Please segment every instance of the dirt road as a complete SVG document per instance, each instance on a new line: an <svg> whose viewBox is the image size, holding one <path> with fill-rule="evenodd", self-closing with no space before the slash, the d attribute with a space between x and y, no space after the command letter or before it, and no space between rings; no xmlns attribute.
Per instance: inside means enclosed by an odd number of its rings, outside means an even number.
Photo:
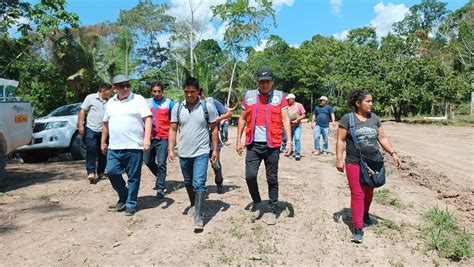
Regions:
<svg viewBox="0 0 474 267"><path fill-rule="evenodd" d="M32 165L14 162L7 165L7 179L0 187L0 227L2 263L6 265L107 265L205 265L239 264L260 265L385 265L432 266L434 261L447 265L474 266L473 259L456 264L440 258L434 253L425 251L420 229L424 223L423 214L432 206L447 207L470 232L474 233L472 174L469 169L473 162L473 128L412 126L385 123L384 128L405 162L402 170L395 170L390 162L388 184L383 188L389 190L391 198L398 199L399 205L385 205L375 200L370 213L379 222L392 222L366 228L364 244L357 245L350 242L351 233L350 194L344 174L336 172L334 155L316 157L311 155L313 144L311 130L306 123L303 130L303 157L301 161L282 157L280 161L280 200L277 226L268 226L261 221L251 222L246 208L251 201L244 179L244 159L235 154L233 146L223 148L222 157L227 193L216 194L212 172L209 168L208 187L209 191L204 232L196 235L192 230L192 218L182 214L188 203L186 192L182 187L182 176L176 163L169 164L168 193L163 201L154 200L153 177L144 167L139 198L139 211L132 218L108 210L108 205L116 203L116 196L107 180L91 186L85 180L84 161L66 161ZM262 165L258 182L263 199L268 198ZM334 139L330 138L330 148L334 151ZM230 128L231 137L235 137L235 128ZM440 162L439 157L448 157Z"/></svg>

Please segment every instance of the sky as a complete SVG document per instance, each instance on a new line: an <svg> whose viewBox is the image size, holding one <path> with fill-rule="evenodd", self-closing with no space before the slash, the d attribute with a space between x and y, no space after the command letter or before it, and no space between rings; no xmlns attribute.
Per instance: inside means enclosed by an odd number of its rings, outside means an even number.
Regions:
<svg viewBox="0 0 474 267"><path fill-rule="evenodd" d="M404 15L412 5L419 4L422 0L273 0L273 6L276 11L276 17L277 27L269 29L269 34L275 34L281 37L292 46L299 46L303 41L310 40L314 35L333 36L342 39L346 36L349 29L371 25L375 27L379 37L385 36L391 29L392 24L403 19ZM105 21L116 21L120 10L128 10L137 4L139 0L68 0L66 10L77 13L83 26ZM193 0L200 5L196 12L203 27L202 39L214 38L220 41L226 28L211 20L212 14L209 8L213 5L225 2L225 0ZM153 0L154 4L165 2L171 6L170 14L179 17L186 16L189 0ZM452 11L464 6L470 0L443 0L448 3L447 8ZM257 46L257 50L262 50L265 46L265 39ZM166 42L169 36L163 35L160 41ZM39 1L28 1L34 3Z"/></svg>

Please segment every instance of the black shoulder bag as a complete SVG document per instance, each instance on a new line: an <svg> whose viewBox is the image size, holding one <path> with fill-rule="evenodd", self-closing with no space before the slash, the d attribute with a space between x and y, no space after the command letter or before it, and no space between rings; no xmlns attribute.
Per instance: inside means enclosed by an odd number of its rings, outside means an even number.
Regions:
<svg viewBox="0 0 474 267"><path fill-rule="evenodd" d="M355 114L351 112L349 115L349 123L351 136L356 149L360 156L360 179L361 183L367 186L374 188L380 187L384 185L386 180L385 175L384 157L379 152L374 159L370 159L362 154L361 150L356 137L355 128Z"/></svg>

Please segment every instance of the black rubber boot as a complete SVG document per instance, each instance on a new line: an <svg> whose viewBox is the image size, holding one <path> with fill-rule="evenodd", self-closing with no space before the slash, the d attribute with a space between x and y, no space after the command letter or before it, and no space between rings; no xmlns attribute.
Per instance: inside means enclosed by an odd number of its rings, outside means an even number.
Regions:
<svg viewBox="0 0 474 267"><path fill-rule="evenodd" d="M194 231L197 232L202 232L204 228L204 217L203 212L204 214L204 208L205 192L196 192L195 205L194 225Z"/></svg>
<svg viewBox="0 0 474 267"><path fill-rule="evenodd" d="M192 186L187 186L186 189L190 202L190 205L191 207L195 205L195 193Z"/></svg>

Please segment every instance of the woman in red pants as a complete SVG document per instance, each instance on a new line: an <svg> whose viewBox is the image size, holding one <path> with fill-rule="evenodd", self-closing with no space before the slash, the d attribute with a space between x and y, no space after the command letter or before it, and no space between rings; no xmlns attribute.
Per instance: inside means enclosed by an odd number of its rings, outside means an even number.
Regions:
<svg viewBox="0 0 474 267"><path fill-rule="evenodd" d="M344 173L344 164L343 157L344 143L347 143L346 148L345 168L349 186L351 191L351 207L354 230L352 241L357 243L361 243L363 239L363 230L364 224L369 226L372 222L369 216L369 209L372 201L374 188L363 185L360 181L360 156L356 149L350 133L349 118L349 112L341 118L337 132L336 152L337 170ZM347 101L349 106L355 114L355 134L362 154L367 158L376 157L380 152L379 144L393 159L398 168L400 167L401 161L384 133L380 120L372 111L372 96L370 92L366 90L356 90L351 92Z"/></svg>

